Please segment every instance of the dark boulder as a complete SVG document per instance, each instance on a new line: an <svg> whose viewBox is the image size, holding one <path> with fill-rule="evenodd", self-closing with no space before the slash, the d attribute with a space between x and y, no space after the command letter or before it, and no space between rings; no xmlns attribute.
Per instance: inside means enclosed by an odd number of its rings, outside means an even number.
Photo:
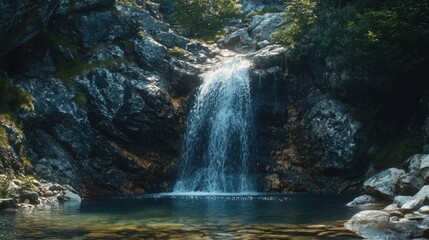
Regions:
<svg viewBox="0 0 429 240"><path fill-rule="evenodd" d="M11 198L7 199L0 199L0 210L2 210L12 208L12 209L16 208L17 204L16 200Z"/></svg>

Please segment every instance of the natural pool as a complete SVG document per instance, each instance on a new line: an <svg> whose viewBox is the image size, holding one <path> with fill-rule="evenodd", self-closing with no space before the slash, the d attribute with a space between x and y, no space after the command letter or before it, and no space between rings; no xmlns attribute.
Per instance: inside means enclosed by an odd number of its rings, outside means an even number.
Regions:
<svg viewBox="0 0 429 240"><path fill-rule="evenodd" d="M40 210L30 213L0 213L0 239L359 239L342 227L343 221L349 218L358 211L344 206L354 196L332 195L193 195L176 195L154 194L128 197L103 197L86 199L80 205L65 205L58 209L52 210Z"/></svg>

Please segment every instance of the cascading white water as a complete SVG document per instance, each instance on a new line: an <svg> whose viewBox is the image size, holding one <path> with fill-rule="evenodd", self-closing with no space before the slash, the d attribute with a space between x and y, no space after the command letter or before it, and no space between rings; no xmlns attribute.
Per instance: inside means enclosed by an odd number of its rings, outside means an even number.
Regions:
<svg viewBox="0 0 429 240"><path fill-rule="evenodd" d="M250 62L243 58L235 57L220 63L212 70L203 75L203 82L198 90L194 104L187 121L187 130L184 137L183 153L181 159L179 177L174 189L175 192L190 192L231 193L250 192L254 191L253 181L249 174L249 165L253 127L253 106L250 92L249 77Z"/></svg>

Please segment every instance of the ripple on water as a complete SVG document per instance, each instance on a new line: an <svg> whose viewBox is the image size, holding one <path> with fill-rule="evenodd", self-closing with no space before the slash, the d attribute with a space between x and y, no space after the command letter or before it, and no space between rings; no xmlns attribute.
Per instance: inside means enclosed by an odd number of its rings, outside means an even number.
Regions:
<svg viewBox="0 0 429 240"><path fill-rule="evenodd" d="M80 207L59 209L54 211L37 211L31 214L8 214L0 219L0 239L159 239L288 239L360 239L343 227L343 223L336 220L349 218L355 212L342 206L353 196L348 197L340 196L284 195L264 195L258 194L243 196L233 195L223 196L215 195L205 196L201 195L193 196L174 196L162 194L140 196L108 198L96 198L84 201Z"/></svg>

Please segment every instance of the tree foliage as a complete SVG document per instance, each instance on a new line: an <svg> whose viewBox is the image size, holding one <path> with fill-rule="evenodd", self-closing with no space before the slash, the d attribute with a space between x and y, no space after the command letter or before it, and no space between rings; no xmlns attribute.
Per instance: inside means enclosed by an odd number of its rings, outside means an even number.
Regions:
<svg viewBox="0 0 429 240"><path fill-rule="evenodd" d="M238 17L241 13L240 0L176 0L174 3L173 20L177 22L182 27L190 30L192 34L199 36L208 36L213 35L220 31L225 23L231 19Z"/></svg>
<svg viewBox="0 0 429 240"><path fill-rule="evenodd" d="M359 0L354 1L330 0L290 0L286 2L288 10L285 14L285 25L277 35L277 41L287 46L291 55L297 57L308 57L315 58L328 56L335 60L335 64L342 67L349 67L359 65L369 70L369 72L376 73L380 67L386 67L398 74L403 74L412 69L417 68L422 64L427 61L429 37L429 0L403 0L381 1Z"/></svg>

